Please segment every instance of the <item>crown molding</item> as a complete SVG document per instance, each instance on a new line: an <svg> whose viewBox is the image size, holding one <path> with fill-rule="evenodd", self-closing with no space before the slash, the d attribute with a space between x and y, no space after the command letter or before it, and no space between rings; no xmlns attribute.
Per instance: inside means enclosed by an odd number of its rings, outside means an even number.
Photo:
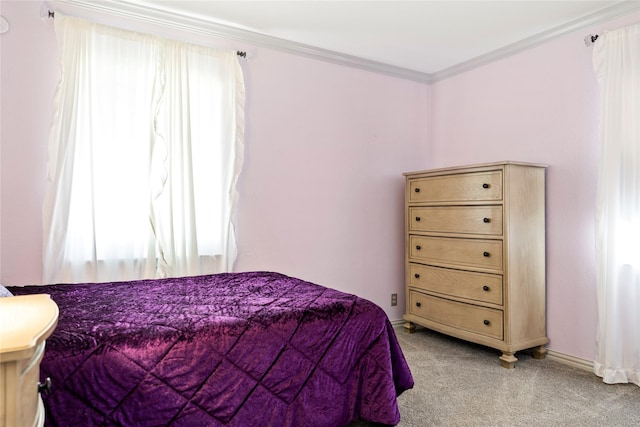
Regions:
<svg viewBox="0 0 640 427"><path fill-rule="evenodd" d="M53 0L49 2L53 9L68 15L81 17L109 15L152 24L183 31L235 41L336 64L404 79L430 84L516 54L577 30L613 19L640 10L640 2L633 0L622 1L568 23L445 69L431 74L408 69L287 40L262 34L257 32L224 24L207 17L198 15L178 14L174 11L158 5L151 6L118 0L95 2L84 0Z"/></svg>
<svg viewBox="0 0 640 427"><path fill-rule="evenodd" d="M232 26L223 24L206 17L193 15L179 14L172 10L165 9L160 6L150 7L117 0L113 0L109 2L91 2L84 0L54 0L49 3L54 9L67 15L80 17L108 15L161 26L177 30L241 42L256 46L268 48L291 54L298 55L318 60L424 83L428 83L430 79L429 74L387 64L287 40Z"/></svg>
<svg viewBox="0 0 640 427"><path fill-rule="evenodd" d="M434 73L430 75L429 83L434 83L462 73L519 53L540 45L557 38L587 27L614 19L636 11L640 11L640 1L623 1L583 17L528 38L522 40L464 62Z"/></svg>

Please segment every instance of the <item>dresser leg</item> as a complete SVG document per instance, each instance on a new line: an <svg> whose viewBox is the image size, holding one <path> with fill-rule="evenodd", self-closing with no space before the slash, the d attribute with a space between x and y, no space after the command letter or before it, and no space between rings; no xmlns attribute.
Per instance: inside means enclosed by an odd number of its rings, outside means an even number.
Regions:
<svg viewBox="0 0 640 427"><path fill-rule="evenodd" d="M535 348L534 347L532 355L534 359L544 359L546 355L547 351L547 348L543 345L540 346Z"/></svg>
<svg viewBox="0 0 640 427"><path fill-rule="evenodd" d="M514 356L515 352L503 352L502 356L500 357L501 363L503 368L511 369L515 368L515 363L518 359Z"/></svg>
<svg viewBox="0 0 640 427"><path fill-rule="evenodd" d="M416 328L415 324L412 322L407 321L407 322L404 323L404 328L406 333L411 333L411 334L415 332Z"/></svg>

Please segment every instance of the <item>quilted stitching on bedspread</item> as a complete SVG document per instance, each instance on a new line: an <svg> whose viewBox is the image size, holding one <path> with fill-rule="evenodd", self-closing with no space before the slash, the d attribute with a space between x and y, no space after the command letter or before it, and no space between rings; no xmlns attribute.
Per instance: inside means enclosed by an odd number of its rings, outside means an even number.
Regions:
<svg viewBox="0 0 640 427"><path fill-rule="evenodd" d="M364 299L275 273L259 272L121 283L15 288L20 293L50 293L60 308L59 326L49 340L42 364L42 377L51 376L55 391L45 399L48 425L197 426L283 426L340 426L361 417L381 423L396 424L399 418L395 396L414 384L384 311Z"/></svg>

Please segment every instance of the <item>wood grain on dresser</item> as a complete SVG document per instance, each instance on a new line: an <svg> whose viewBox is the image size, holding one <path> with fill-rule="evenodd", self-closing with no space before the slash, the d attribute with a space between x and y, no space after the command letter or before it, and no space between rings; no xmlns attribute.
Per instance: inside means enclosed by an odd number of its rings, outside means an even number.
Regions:
<svg viewBox="0 0 640 427"><path fill-rule="evenodd" d="M504 367L511 368L515 366L517 351L534 348L534 357L543 358L546 352L545 259L545 165L514 162L499 162L486 164L438 169L406 173L405 200L406 296L405 328L411 332L419 325L466 340L498 349L503 353L500 359Z"/></svg>

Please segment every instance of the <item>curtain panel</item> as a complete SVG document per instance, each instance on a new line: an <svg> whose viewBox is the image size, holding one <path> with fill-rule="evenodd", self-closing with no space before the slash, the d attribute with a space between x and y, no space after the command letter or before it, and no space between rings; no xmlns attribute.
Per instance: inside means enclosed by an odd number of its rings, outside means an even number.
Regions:
<svg viewBox="0 0 640 427"><path fill-rule="evenodd" d="M593 55L594 67L600 87L600 154L596 212L596 231L598 324L594 370L607 383L634 383L640 386L640 23L635 25L608 32L595 43Z"/></svg>
<svg viewBox="0 0 640 427"><path fill-rule="evenodd" d="M54 99L53 117L49 138L47 166L47 185L43 210L44 242L44 283L98 282L204 274L231 271L237 253L233 219L237 197L236 184L243 160L244 92L243 76L235 51L224 51L96 24L56 13L55 26L60 55L61 77Z"/></svg>

